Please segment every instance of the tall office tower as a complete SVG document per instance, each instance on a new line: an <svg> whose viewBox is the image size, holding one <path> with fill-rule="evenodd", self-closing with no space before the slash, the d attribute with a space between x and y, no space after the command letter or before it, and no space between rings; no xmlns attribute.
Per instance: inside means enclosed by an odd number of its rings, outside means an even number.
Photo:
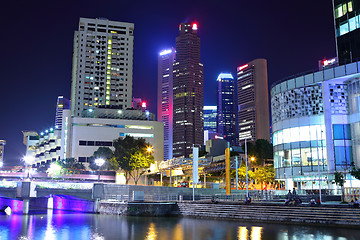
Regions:
<svg viewBox="0 0 360 240"><path fill-rule="evenodd" d="M209 131L216 132L217 130L217 106L204 106L204 110L203 114L204 118L204 131L208 130Z"/></svg>
<svg viewBox="0 0 360 240"><path fill-rule="evenodd" d="M235 81L231 73L220 73L217 79L218 83L217 109L218 117L217 133L222 136L224 136L224 139L230 142L231 145L236 145L237 139L236 141L237 136L236 131L236 102L235 85Z"/></svg>
<svg viewBox="0 0 360 240"><path fill-rule="evenodd" d="M108 19L96 19L80 18L78 31L75 31L74 38L73 61L71 100L71 109L72 115L78 117L82 115L82 111L99 107L124 109L131 108L132 100L132 83L133 61L133 38L134 24L107 20Z"/></svg>
<svg viewBox="0 0 360 240"><path fill-rule="evenodd" d="M0 167L4 166L3 165L4 148L5 144L6 146L6 141L4 140L0 140Z"/></svg>
<svg viewBox="0 0 360 240"><path fill-rule="evenodd" d="M55 119L55 129L61 130L62 129L62 125L63 111L65 109L70 109L70 101L62 96L59 96L57 100L56 116Z"/></svg>
<svg viewBox="0 0 360 240"><path fill-rule="evenodd" d="M194 144L203 145L203 65L200 61L200 39L197 34L198 27L197 24L181 23L179 27L179 34L176 38L176 62L174 63L173 96L173 111L174 117L173 121L174 125L173 136L173 157L189 157Z"/></svg>
<svg viewBox="0 0 360 240"><path fill-rule="evenodd" d="M238 124L239 142L243 145L245 138L248 141L254 141L258 139L263 139L270 140L269 117L268 92L267 63L266 59L257 59L237 68L237 93L238 115Z"/></svg>
<svg viewBox="0 0 360 240"><path fill-rule="evenodd" d="M175 55L176 53L174 48L161 51L158 57L158 83L157 104L158 108L157 113L157 120L164 123L164 160L173 159L173 66L175 59Z"/></svg>
<svg viewBox="0 0 360 240"><path fill-rule="evenodd" d="M339 64L342 65L353 61L360 58L360 0L333 0L334 18L334 22L336 34L337 53Z"/></svg>

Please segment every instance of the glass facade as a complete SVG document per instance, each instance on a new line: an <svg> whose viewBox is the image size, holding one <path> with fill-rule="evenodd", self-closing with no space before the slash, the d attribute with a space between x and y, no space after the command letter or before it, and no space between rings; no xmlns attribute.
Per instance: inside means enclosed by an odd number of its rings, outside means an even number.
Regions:
<svg viewBox="0 0 360 240"><path fill-rule="evenodd" d="M217 111L218 115L217 117L218 121L217 128L217 133L222 136L224 136L224 139L230 142L231 145L237 145L236 142L237 135L236 132L236 102L235 85L235 81L231 73L220 73L217 79L218 83Z"/></svg>
<svg viewBox="0 0 360 240"><path fill-rule="evenodd" d="M318 178L319 170L321 179L326 182L321 184L323 188L330 188L333 172L338 171L347 172L355 164L356 168L360 167L360 121L360 61L351 65L354 69L350 71L349 66L339 66L334 69L326 70L281 82L273 86L271 100L273 127L273 133L274 165L277 179L289 179L294 182L294 186L306 188L314 187L313 181ZM340 69L344 69L344 75L340 77L335 77ZM346 71L354 73L346 75ZM327 73L335 73L332 77Z"/></svg>

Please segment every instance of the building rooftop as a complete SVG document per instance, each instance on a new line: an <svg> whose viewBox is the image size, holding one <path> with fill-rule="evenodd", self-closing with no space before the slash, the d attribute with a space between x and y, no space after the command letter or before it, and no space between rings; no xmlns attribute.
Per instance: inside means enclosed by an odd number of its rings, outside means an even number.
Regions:
<svg viewBox="0 0 360 240"><path fill-rule="evenodd" d="M295 75L289 77L276 82L272 84L271 89L271 93L272 95L277 93L304 86L317 83L328 80L336 78L351 78L360 73L360 61L355 62L339 66L330 67L319 71L311 71L302 73Z"/></svg>
<svg viewBox="0 0 360 240"><path fill-rule="evenodd" d="M82 117L87 118L96 118L117 119L138 120L147 120L154 121L156 120L155 115L149 112L150 111L131 110L111 109L106 108L102 109L101 109L95 108L97 109L92 109L84 110L82 113Z"/></svg>

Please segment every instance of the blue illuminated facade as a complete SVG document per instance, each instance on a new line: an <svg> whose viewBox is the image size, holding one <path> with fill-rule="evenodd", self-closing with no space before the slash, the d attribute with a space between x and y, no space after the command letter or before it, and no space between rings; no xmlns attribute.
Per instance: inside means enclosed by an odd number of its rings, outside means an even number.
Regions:
<svg viewBox="0 0 360 240"><path fill-rule="evenodd" d="M204 106L204 131L209 130L207 131L216 132L217 130L217 106Z"/></svg>
<svg viewBox="0 0 360 240"><path fill-rule="evenodd" d="M320 172L322 189L333 189L337 187L332 184L335 171L348 173L353 163L358 169L360 165L360 62L355 62L287 80L273 85L271 92L271 101L273 128L274 164L277 179L284 180L289 188L293 186L302 189L318 189L318 169ZM352 186L358 181L352 180ZM347 180L351 178L347 173ZM345 184L351 184L349 180Z"/></svg>
<svg viewBox="0 0 360 240"><path fill-rule="evenodd" d="M233 77L231 73L220 73L217 79L218 83L217 109L218 115L217 120L217 132L220 136L224 136L224 139L230 142L231 145L237 145L236 142L237 137L236 130L236 105L235 82Z"/></svg>

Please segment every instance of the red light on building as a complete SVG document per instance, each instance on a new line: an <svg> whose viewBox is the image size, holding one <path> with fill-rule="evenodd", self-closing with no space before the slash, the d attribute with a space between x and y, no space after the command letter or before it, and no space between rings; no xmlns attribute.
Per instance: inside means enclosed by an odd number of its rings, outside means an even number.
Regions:
<svg viewBox="0 0 360 240"><path fill-rule="evenodd" d="M248 64L238 67L238 69L236 70L240 71L248 67Z"/></svg>
<svg viewBox="0 0 360 240"><path fill-rule="evenodd" d="M146 108L147 105L146 102L143 101L141 104L142 108Z"/></svg>
<svg viewBox="0 0 360 240"><path fill-rule="evenodd" d="M197 24L195 23L193 23L192 26L192 30L197 30L198 28Z"/></svg>

